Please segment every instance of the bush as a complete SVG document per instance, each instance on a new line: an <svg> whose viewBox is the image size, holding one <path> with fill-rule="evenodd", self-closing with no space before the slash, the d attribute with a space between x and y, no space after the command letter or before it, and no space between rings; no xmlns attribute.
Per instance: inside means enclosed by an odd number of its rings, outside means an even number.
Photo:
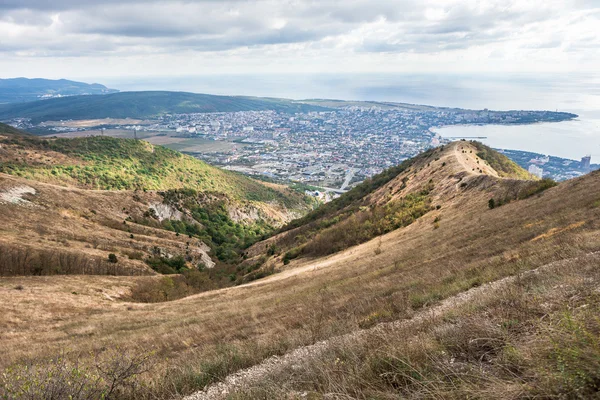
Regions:
<svg viewBox="0 0 600 400"><path fill-rule="evenodd" d="M114 253L110 253L108 256L108 261L114 264L116 264L118 261L117 257Z"/></svg>
<svg viewBox="0 0 600 400"><path fill-rule="evenodd" d="M156 303L176 300L190 295L215 289L217 285L210 277L209 273L205 271L191 270L186 270L180 275L163 276L158 279L154 278L150 278L137 281L136 285L132 287L131 297L133 301L147 303Z"/></svg>
<svg viewBox="0 0 600 400"><path fill-rule="evenodd" d="M430 184L424 190L416 194L410 194L399 200L390 202L385 205L361 209L336 224L317 233L314 238L305 247L304 253L314 255L322 255L331 254L365 242L373 238L409 225L417 219L431 210L429 195Z"/></svg>
<svg viewBox="0 0 600 400"><path fill-rule="evenodd" d="M215 283L210 279L208 272L197 270L188 270L183 273L186 282L195 292L199 292L211 290L216 287Z"/></svg>
<svg viewBox="0 0 600 400"><path fill-rule="evenodd" d="M297 247L292 249L285 253L283 257L283 261L284 265L290 264L290 260L294 259L298 257L299 257L302 252L303 248Z"/></svg>
<svg viewBox="0 0 600 400"><path fill-rule="evenodd" d="M173 277L165 276L158 279L150 279L139 281L132 289L131 296L134 301L146 303L155 303L175 300L191 294L184 278L177 276Z"/></svg>
<svg viewBox="0 0 600 400"><path fill-rule="evenodd" d="M519 200L525 199L532 196L540 193L550 188L554 187L559 184L553 180L549 178L545 178L538 181L533 181L519 192L518 197Z"/></svg>
<svg viewBox="0 0 600 400"><path fill-rule="evenodd" d="M153 353L134 353L124 352L118 348L97 354L93 362L71 361L63 357L58 357L35 364L11 366L0 375L0 398L13 399L19 398L36 399L71 399L76 400L99 399L110 399L122 397L136 397L136 390L141 384L139 377L153 368L155 362Z"/></svg>
<svg viewBox="0 0 600 400"><path fill-rule="evenodd" d="M181 271L186 268L186 262L182 255L170 258L162 257L153 257L146 260L146 262L153 270L162 274L175 274Z"/></svg>

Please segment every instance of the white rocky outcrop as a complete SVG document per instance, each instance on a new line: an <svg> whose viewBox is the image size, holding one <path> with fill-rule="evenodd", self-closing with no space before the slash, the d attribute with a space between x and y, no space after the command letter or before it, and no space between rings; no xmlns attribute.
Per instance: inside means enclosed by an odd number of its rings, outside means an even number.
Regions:
<svg viewBox="0 0 600 400"><path fill-rule="evenodd" d="M169 205L162 203L154 203L156 204L151 204L149 208L154 210L160 222L164 220L178 220L178 221L182 219L183 215L180 211L173 207Z"/></svg>
<svg viewBox="0 0 600 400"><path fill-rule="evenodd" d="M28 186L22 185L0 191L0 202L15 204L28 205L33 204L22 197L27 194L35 195L37 191L33 188Z"/></svg>

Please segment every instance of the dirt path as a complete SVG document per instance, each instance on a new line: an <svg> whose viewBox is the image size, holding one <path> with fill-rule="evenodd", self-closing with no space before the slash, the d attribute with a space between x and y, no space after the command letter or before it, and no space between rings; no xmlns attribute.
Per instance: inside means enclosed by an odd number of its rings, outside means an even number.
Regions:
<svg viewBox="0 0 600 400"><path fill-rule="evenodd" d="M209 386L205 389L184 398L184 400L214 400L223 399L236 390L253 386L265 379L268 375L278 371L285 367L301 367L302 362L308 358L318 356L330 348L343 343L367 338L370 335L403 328L437 316L455 307L463 305L471 301L477 296L489 291L495 291L512 283L521 277L529 275L542 273L554 268L559 268L567 263L572 262L574 259L567 259L554 262L530 271L525 272L519 276L510 276L466 291L441 301L437 306L418 312L410 319L396 321L388 323L382 323L370 329L357 331L296 349L282 356L273 356L254 366L227 376L224 381ZM600 262L600 252L595 252L575 259L592 258Z"/></svg>
<svg viewBox="0 0 600 400"><path fill-rule="evenodd" d="M456 158L463 168L471 175L490 175L495 177L499 177L498 172L476 156L476 149L467 143L462 143L460 142L455 144L455 148L454 151Z"/></svg>

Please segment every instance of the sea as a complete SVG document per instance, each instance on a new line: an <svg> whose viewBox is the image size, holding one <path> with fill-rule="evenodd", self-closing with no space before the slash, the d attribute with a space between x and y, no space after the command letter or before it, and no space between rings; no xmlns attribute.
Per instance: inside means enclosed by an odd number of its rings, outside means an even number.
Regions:
<svg viewBox="0 0 600 400"><path fill-rule="evenodd" d="M600 163L600 74L574 72L558 74L426 74L391 73L372 74L220 74L178 77L110 78L95 78L110 87L122 90L169 90L228 95L240 95L297 99L313 99L318 98L352 100L388 101L447 107L499 110L545 110L569 112L579 115L575 120L553 123L542 123L522 125L449 126L436 128L435 132L444 137L485 137L483 142L495 148L527 151L577 160L586 155L592 155L592 163Z"/></svg>

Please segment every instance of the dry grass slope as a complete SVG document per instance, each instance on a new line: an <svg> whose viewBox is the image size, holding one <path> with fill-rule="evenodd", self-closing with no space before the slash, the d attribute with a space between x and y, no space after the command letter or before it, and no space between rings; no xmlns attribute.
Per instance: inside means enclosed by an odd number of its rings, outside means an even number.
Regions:
<svg viewBox="0 0 600 400"><path fill-rule="evenodd" d="M196 208L205 207L209 211L221 206L219 216L231 231L238 233L239 239L227 237L220 241L240 241L240 247L257 240L264 233L305 212L309 207L301 195L281 186L260 182L215 168L176 152L141 141L96 137L76 139L42 139L0 124L0 170L9 174L0 173L0 216L4 223L0 229L0 275L106 274L113 275L144 275L155 274L143 260L181 256L191 268L201 263L210 267L213 263L207 254L212 249L211 257L235 258L230 248L224 256L214 236L222 233L213 229L214 237L207 237L206 232L215 218L200 222L194 219L193 210L166 202L173 189L178 189L198 199ZM218 281L230 281L226 276L217 276ZM160 189L168 192L157 192L149 189ZM164 211L157 215L158 206ZM114 190L92 190L97 188ZM168 232L165 228L179 232Z"/></svg>
<svg viewBox="0 0 600 400"><path fill-rule="evenodd" d="M483 284L559 261L579 259L553 274L544 275L504 293L490 293L462 308L449 309L444 315L407 330L334 349L326 357L308 361L300 370L272 376L256 392L240 392L239 397L287 398L302 395L365 398L429 397L448 398L526 397L587 396L597 385L596 342L597 258L587 259L587 255L600 249L600 173L594 173L492 210L488 206L489 198L517 196L530 182L494 177L493 171L466 169L465 163L476 163L477 158L462 159L460 146L472 145L458 142L431 156L369 195L369 204L385 204L392 198L421 190L431 182L434 186L429 196L434 209L407 226L326 257L293 259L284 269L280 256L271 260L281 273L243 286L208 292L166 303L138 305L127 300L132 284L155 277L11 277L0 282L0 366L36 364L43 368L57 354L93 367L95 357L118 345L123 353L154 352L155 366L138 377L143 384L121 391L120 398L164 398L189 394L236 371L317 341L369 328L383 322L407 319L447 298ZM258 255L289 232L250 249ZM571 349L567 353L555 353L556 349Z"/></svg>

